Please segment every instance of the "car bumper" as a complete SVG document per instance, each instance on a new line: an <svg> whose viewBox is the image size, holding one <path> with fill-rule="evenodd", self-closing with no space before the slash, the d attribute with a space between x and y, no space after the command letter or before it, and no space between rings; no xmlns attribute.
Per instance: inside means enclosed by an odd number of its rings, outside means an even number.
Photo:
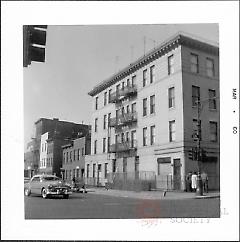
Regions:
<svg viewBox="0 0 240 242"><path fill-rule="evenodd" d="M73 193L70 191L62 191L56 190L58 191L53 191L47 190L47 195L69 195Z"/></svg>

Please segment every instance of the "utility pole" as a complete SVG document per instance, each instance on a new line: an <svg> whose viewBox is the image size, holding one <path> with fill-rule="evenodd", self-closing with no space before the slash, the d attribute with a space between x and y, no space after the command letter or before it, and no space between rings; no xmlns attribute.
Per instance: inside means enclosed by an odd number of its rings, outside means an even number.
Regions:
<svg viewBox="0 0 240 242"><path fill-rule="evenodd" d="M196 101L197 105L197 152L196 150L197 156L197 163L198 169L197 180L197 184L196 195L201 196L203 195L203 191L201 175L201 170L202 152L203 154L201 147L201 122L200 118L201 112L202 109L204 104L210 102L208 101L217 99L217 97L213 97L213 98L206 99L201 101L200 100Z"/></svg>
<svg viewBox="0 0 240 242"><path fill-rule="evenodd" d="M197 184L196 195L201 196L203 195L203 191L201 175L201 154L200 156L201 148L201 122L200 118L201 106L201 102L199 101L197 101L197 163L198 169L197 180Z"/></svg>

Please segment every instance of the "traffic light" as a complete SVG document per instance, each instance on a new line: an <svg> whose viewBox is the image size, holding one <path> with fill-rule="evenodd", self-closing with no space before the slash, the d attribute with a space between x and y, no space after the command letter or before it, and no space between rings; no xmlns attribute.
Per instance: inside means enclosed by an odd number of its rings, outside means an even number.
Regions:
<svg viewBox="0 0 240 242"><path fill-rule="evenodd" d="M193 160L193 149L192 147L188 154L188 158L192 160Z"/></svg>
<svg viewBox="0 0 240 242"><path fill-rule="evenodd" d="M45 53L46 37L46 33L47 25L27 25L23 26L23 66L26 67L31 64L31 61L41 62L45 62Z"/></svg>
<svg viewBox="0 0 240 242"><path fill-rule="evenodd" d="M202 162L203 161L205 161L207 157L206 152L204 149L201 149L200 154Z"/></svg>

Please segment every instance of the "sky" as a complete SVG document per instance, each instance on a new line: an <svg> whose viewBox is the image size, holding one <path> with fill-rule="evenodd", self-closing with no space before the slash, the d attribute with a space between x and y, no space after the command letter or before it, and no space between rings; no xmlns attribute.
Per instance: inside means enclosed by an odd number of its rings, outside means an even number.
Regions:
<svg viewBox="0 0 240 242"><path fill-rule="evenodd" d="M106 79L141 56L146 52L154 48L154 44L159 44L173 35L180 31L184 32L189 34L214 43L218 42L219 33L217 24L165 24L163 25L61 25L49 25L47 29L46 52L46 59L45 63L32 62L27 68L23 68L24 94L24 145L26 150L26 145L34 135L35 131L34 122L40 118L57 118L72 122L90 124L91 118L91 98L87 93L97 84ZM144 35L146 41L144 46Z"/></svg>

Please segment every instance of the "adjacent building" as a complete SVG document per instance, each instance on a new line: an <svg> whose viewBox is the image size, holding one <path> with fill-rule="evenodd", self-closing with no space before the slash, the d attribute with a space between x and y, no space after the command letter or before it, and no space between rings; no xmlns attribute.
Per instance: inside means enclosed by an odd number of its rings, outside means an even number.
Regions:
<svg viewBox="0 0 240 242"><path fill-rule="evenodd" d="M63 155L62 154L63 159L62 166L63 178L66 180L71 180L74 178L83 180L85 176L84 177L85 171L85 156L90 154L91 152L91 139L90 132L87 136L78 138L73 140L62 147L62 151Z"/></svg>
<svg viewBox="0 0 240 242"><path fill-rule="evenodd" d="M32 138L31 145L32 162L24 162L27 163L32 163L34 167L27 166L32 170L31 175L38 173L44 173L60 175L60 169L62 166L62 146L66 144L71 140L80 137L88 135L90 131L90 126L85 124L79 124L65 121L61 121L57 118L52 119L41 118L35 122L35 127L36 129L34 138ZM29 154L25 154L25 157L29 157Z"/></svg>
<svg viewBox="0 0 240 242"><path fill-rule="evenodd" d="M89 93L92 98L92 121L91 154L86 157L85 168L85 176L94 185L103 185L117 177L123 177L123 180L153 180L156 188L170 188L180 190L185 189L185 177L188 172L199 171L198 163L195 158L191 159L189 155L192 149L197 147L196 130L200 122L201 128L200 146L205 150L205 156L200 163L200 169L208 173L210 188L219 188L219 167L220 163L219 146L219 68L219 50L218 46L181 34L177 34L133 63L93 88Z"/></svg>

